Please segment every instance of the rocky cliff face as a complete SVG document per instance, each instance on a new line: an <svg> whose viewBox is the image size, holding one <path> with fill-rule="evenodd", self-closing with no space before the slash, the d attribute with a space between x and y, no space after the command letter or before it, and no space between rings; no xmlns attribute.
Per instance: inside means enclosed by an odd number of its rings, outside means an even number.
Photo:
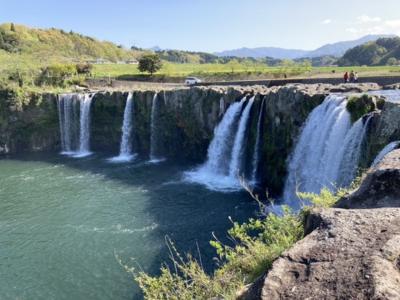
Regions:
<svg viewBox="0 0 400 300"><path fill-rule="evenodd" d="M376 84L342 85L336 86L324 84L305 85L297 84L281 87L266 88L261 86L245 87L205 87L187 88L158 92L157 139L158 147L162 156L175 160L188 161L200 163L205 161L208 147L213 136L214 129L231 103L245 97L255 96L255 102L252 108L245 152L245 163L249 168L246 173L250 174L257 133L257 124L262 109L262 141L260 159L261 188L268 187L270 194L277 195L281 192L286 174L286 164L301 129L310 112L323 101L326 95L332 92L361 92L378 89ZM13 103L13 94L4 90L0 94L0 154L14 153L24 151L60 150L60 143L56 95L31 95L31 102L17 106ZM119 150L124 109L128 93L118 91L96 92L91 109L91 147L92 151L107 152L117 154ZM153 99L156 91L135 91L133 95L134 103L134 137L133 144L135 151L144 156L149 155L150 145L151 114ZM393 119L397 114L398 106L389 102L376 118L373 135L380 137L371 139L371 158L386 141L395 137L400 128L400 124L393 123Z"/></svg>
<svg viewBox="0 0 400 300"><path fill-rule="evenodd" d="M58 117L56 100L57 96L48 94L41 95L33 94L29 96L29 103L22 103L17 100L17 95L11 90L0 90L0 155L20 152L54 150L59 147L59 138Z"/></svg>
<svg viewBox="0 0 400 300"><path fill-rule="evenodd" d="M370 170L359 189L347 198L340 201L338 206L348 208L314 209L306 219L306 231L308 235L291 249L285 252L273 265L271 269L242 295L242 299L400 299L400 183L400 149L391 153L376 167Z"/></svg>

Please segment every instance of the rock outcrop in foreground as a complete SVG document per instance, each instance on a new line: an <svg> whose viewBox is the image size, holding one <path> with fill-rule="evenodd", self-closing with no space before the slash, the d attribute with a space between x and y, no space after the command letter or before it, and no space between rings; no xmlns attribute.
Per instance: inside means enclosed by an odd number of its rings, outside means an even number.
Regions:
<svg viewBox="0 0 400 300"><path fill-rule="evenodd" d="M245 299L252 299L400 299L400 207L400 149L391 153L376 167L369 171L360 188L348 198L340 201L339 206L349 208L314 209L307 219L306 228L308 235L291 249L283 254L273 265L272 269L249 289Z"/></svg>

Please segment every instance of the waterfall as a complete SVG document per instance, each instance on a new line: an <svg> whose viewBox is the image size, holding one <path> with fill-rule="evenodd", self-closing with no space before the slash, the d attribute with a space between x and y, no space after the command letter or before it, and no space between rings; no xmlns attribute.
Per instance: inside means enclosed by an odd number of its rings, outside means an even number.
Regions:
<svg viewBox="0 0 400 300"><path fill-rule="evenodd" d="M232 157L231 162L229 168L229 176L233 178L237 178L237 177L242 175L243 167L244 150L245 148L244 142L246 135L246 131L249 118L251 109L254 102L255 97L252 97L249 101L244 110L241 117L239 124L238 130L235 138L234 145L232 152Z"/></svg>
<svg viewBox="0 0 400 300"><path fill-rule="evenodd" d="M112 158L111 161L116 162L126 162L130 161L135 158L136 154L132 154L132 142L131 138L133 126L133 118L132 116L134 108L133 99L133 93L129 93L127 97L124 113L123 123L122 128L122 133L119 156Z"/></svg>
<svg viewBox="0 0 400 300"><path fill-rule="evenodd" d="M160 128L158 128L157 123L158 122L157 118L159 114L158 109L159 111L158 98L158 93L155 93L153 97L152 104L151 114L150 143L150 163L158 163L166 159L160 157L159 154L158 144L159 142L159 132Z"/></svg>
<svg viewBox="0 0 400 300"><path fill-rule="evenodd" d="M382 161L385 156L394 150L400 147L400 141L394 141L383 148L379 154L377 155L374 161L371 166L371 167L375 167Z"/></svg>
<svg viewBox="0 0 400 300"><path fill-rule="evenodd" d="M208 151L207 160L204 165L193 171L185 172L184 178L189 182L202 184L212 190L228 191L241 189L237 178L232 176L231 170L240 165L240 159L238 155L242 150L243 145L239 145L243 138L244 132L243 128L246 124L245 119L247 119L251 106L249 102L247 112L243 111L242 118L241 116L242 110L246 100L245 96L240 102L236 102L230 105L224 115L223 118L214 131L214 137L210 144ZM235 158L233 154L233 148L236 148ZM231 161L235 159L235 163Z"/></svg>
<svg viewBox="0 0 400 300"><path fill-rule="evenodd" d="M339 170L337 170L338 178L336 183L338 187L346 187L350 185L353 181L357 175L358 165L360 159L362 147L368 126L371 119L373 115L369 115L365 121L361 118L356 122L354 124L351 129L346 136L344 143L341 149L344 153L339 153L343 157L342 159Z"/></svg>
<svg viewBox="0 0 400 300"><path fill-rule="evenodd" d="M313 110L306 122L292 156L288 168L288 175L285 186L284 195L284 200L295 207L299 205L296 191L318 193L324 187L334 190L339 187L347 186L354 178L358 165L361 149L369 119L365 122L361 119L356 122L352 125L350 115L347 111L346 106L347 102L345 96L341 95L329 95L322 104Z"/></svg>
<svg viewBox="0 0 400 300"><path fill-rule="evenodd" d="M265 98L264 98L261 103L259 115L257 125L257 130L256 141L254 149L252 167L252 175L251 180L253 185L257 185L258 183L258 179L260 160L260 155L263 136L263 126L265 103Z"/></svg>
<svg viewBox="0 0 400 300"><path fill-rule="evenodd" d="M90 151L90 112L91 104L93 96L92 94L85 94L80 96L80 129L79 148L78 152L73 156L79 158L88 156L92 154Z"/></svg>
<svg viewBox="0 0 400 300"><path fill-rule="evenodd" d="M84 157L91 154L89 149L90 139L90 108L92 99L94 95L84 94L86 95L72 94L64 94L59 96L58 101L58 109L60 128L60 137L62 150L61 154L77 157ZM80 106L79 121L78 118L78 114L76 108L78 102Z"/></svg>
<svg viewBox="0 0 400 300"><path fill-rule="evenodd" d="M78 118L78 114L76 110L76 104L78 103L76 94L63 94L58 96L58 106L59 122L60 130L61 150L62 150L61 154L66 155L71 155L75 154L74 150L78 142L77 137L79 134L79 127L77 123Z"/></svg>

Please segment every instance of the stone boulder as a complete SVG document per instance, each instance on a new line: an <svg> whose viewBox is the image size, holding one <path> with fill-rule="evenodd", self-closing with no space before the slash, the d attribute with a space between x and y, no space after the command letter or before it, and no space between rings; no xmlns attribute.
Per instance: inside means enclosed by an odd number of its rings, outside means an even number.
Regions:
<svg viewBox="0 0 400 300"><path fill-rule="evenodd" d="M339 202L339 208L321 209L313 209L306 219L305 229L306 237L302 240L295 244L293 248L285 252L273 264L272 268L262 277L239 293L239 299L263 299L267 300L286 299L400 299L400 163L400 150L395 150L389 154L374 168L369 171L358 190Z"/></svg>
<svg viewBox="0 0 400 300"><path fill-rule="evenodd" d="M358 208L362 209L369 208L392 207L400 207L400 150L395 150L388 154L376 167L369 170L359 189L346 198L342 199L338 202L337 207L344 208Z"/></svg>

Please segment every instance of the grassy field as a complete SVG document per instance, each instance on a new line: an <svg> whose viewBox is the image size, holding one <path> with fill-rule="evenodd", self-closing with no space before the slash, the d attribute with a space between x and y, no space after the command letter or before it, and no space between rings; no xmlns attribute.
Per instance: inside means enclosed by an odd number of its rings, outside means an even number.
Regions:
<svg viewBox="0 0 400 300"><path fill-rule="evenodd" d="M400 75L400 66L360 67L317 67L293 66L271 67L263 65L254 65L250 66L239 64L235 65L225 64L177 64L165 63L162 69L155 75L173 78L180 78L188 76L197 76L206 80L221 79L235 79L283 78L285 75L289 78L302 77L308 78L325 77L342 77L344 72L353 70L359 73L359 76L367 77L370 76L381 76ZM105 65L94 65L93 77L107 77L124 79L128 79L133 76L142 74L138 70L136 65L126 65L109 64Z"/></svg>
<svg viewBox="0 0 400 300"><path fill-rule="evenodd" d="M206 81L233 80L268 79L281 78L297 78L342 77L344 72L353 70L359 73L360 77L400 75L400 66L357 67L312 67L306 64L290 64L274 67L259 63L248 64L242 63L214 64L177 64L164 62L163 68L154 76L155 81L162 81L181 82L183 77L190 76L196 76ZM17 71L23 73L27 79L26 83L30 84L30 78L35 78L39 74L42 67L55 63L59 63L60 59L56 57L45 59L31 55L22 54L11 54L0 50L0 77L6 78ZM124 64L99 64L93 66L92 76L96 78L109 78L134 80L137 79L147 79L149 78L140 73L136 65Z"/></svg>

